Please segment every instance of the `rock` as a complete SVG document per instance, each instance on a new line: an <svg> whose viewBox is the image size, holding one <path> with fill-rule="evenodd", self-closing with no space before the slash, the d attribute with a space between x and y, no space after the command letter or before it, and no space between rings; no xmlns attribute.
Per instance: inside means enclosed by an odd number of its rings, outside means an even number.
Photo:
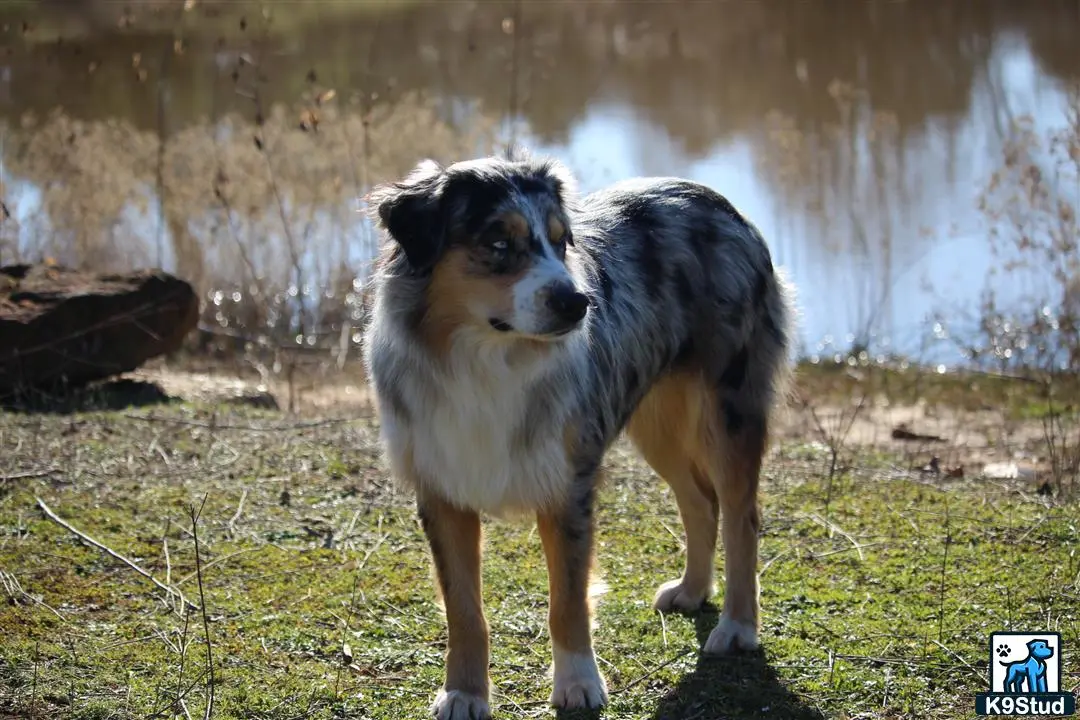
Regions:
<svg viewBox="0 0 1080 720"><path fill-rule="evenodd" d="M982 474L983 478L1000 480L1017 479L1019 476L1019 467L1014 463L1008 461L1003 463L987 463L982 470Z"/></svg>
<svg viewBox="0 0 1080 720"><path fill-rule="evenodd" d="M179 349L186 334L198 324L199 300L190 284L159 270L142 270L124 274L93 274L46 264L0 266L0 398L31 388L75 387L135 369L151 358Z"/></svg>
<svg viewBox="0 0 1080 720"><path fill-rule="evenodd" d="M986 479L999 480L1022 480L1033 481L1036 477L1037 473L1034 467L1027 465L1021 465L1015 462L1010 462L989 463L985 464L982 470L982 477Z"/></svg>

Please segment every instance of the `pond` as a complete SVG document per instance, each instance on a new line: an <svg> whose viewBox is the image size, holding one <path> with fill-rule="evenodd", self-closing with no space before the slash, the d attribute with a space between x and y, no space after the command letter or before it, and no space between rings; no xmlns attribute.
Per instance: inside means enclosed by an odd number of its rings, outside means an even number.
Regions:
<svg viewBox="0 0 1080 720"><path fill-rule="evenodd" d="M252 294L315 299L299 340L334 333L357 312L328 313L325 300L341 297L353 308L376 239L360 212L370 183L392 179L426 156L451 160L516 144L561 157L577 175L583 192L631 175L680 175L705 182L723 193L761 229L799 292L801 353L827 357L855 346L949 363L960 357L952 341L932 342L938 316L972 325L987 287L1006 305L1046 290L1041 271L1000 271L979 197L1003 162L1013 119L1027 117L1038 134L1067 123L1070 88L1080 77L1076 54L1080 7L1072 0L953 2L737 2L469 2L267 3L154 0L126 5L104 0L5 3L0 64L4 221L0 234L0 262L48 255L69 263L115 267L155 263L189 278L208 294L208 321L242 326L282 321L239 306Z"/></svg>

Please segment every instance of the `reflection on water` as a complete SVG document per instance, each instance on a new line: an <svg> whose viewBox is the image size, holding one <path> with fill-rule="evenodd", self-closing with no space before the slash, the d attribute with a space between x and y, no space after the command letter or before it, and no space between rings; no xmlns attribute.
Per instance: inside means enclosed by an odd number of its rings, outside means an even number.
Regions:
<svg viewBox="0 0 1080 720"><path fill-rule="evenodd" d="M925 320L936 311L958 316L975 309L993 263L976 197L1000 162L1003 133L1014 115L1031 114L1040 128L1058 126L1065 120L1066 87L1080 76L1074 53L1080 10L1074 1L950 3L916 0L899 3L770 2L766 3L622 2L269 3L152 1L134 13L106 0L20 3L0 12L5 18L0 76L4 200L14 216L0 229L0 261L48 253L66 261L108 266L160 263L212 291L206 317L246 325L284 322L274 309L303 298L310 315L286 320L303 341L353 318L373 235L357 211L366 187L401 174L424 155L446 160L497 150L512 140L561 157L576 171L584 191L632 174L677 174L701 180L719 189L762 228L801 293L803 351L828 355L857 343L924 356ZM992 280L1006 301L1040 288L1037 277L1015 272ZM263 295L263 306L225 312L249 295Z"/></svg>

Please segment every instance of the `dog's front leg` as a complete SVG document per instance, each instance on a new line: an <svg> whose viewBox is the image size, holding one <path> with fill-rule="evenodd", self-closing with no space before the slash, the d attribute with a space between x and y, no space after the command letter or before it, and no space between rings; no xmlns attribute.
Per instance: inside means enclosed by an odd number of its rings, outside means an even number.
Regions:
<svg viewBox="0 0 1080 720"><path fill-rule="evenodd" d="M608 699L605 681L598 668L592 646L588 594L589 575L592 558L592 510L593 492L590 478L588 487L581 489L576 498L554 511L539 513L537 519L549 574L549 627L553 648L554 682L551 703L558 708L597 708L606 704Z"/></svg>
<svg viewBox="0 0 1080 720"><path fill-rule="evenodd" d="M431 708L432 714L439 720L485 720L490 717L488 668L489 662L489 635L482 602L481 559L481 525L479 515L475 512L457 508L438 497L426 495L418 499L419 516L430 547L443 600L448 627L448 646L445 663L446 679Z"/></svg>

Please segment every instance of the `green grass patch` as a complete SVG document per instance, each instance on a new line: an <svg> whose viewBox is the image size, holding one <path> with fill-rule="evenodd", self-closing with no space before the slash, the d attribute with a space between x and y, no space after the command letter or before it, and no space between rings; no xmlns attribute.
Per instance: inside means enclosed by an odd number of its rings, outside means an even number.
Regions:
<svg viewBox="0 0 1080 720"><path fill-rule="evenodd" d="M882 365L827 361L818 362L800 361L796 373L799 393L821 403L849 403L852 398L864 394L869 397L881 397L902 405L925 403L928 407L945 408L970 412L992 410L1008 420L1038 420L1055 414L1075 418L1080 412L1075 400L1080 396L1080 375L1073 373L1061 373L1053 377L1034 374L1030 377L999 375L960 370L939 373L935 367L896 364Z"/></svg>
<svg viewBox="0 0 1080 720"><path fill-rule="evenodd" d="M44 517L37 497L64 519L199 603L190 507L207 500L198 526L218 718L422 718L441 679L446 628L435 600L427 552L408 494L394 489L379 458L372 420L295 423L275 413L231 407L172 405L140 410L48 415L0 414L0 476L18 476L0 482L0 706L36 718L200 718L207 696L207 648L201 614L183 613L143 576ZM985 691L988 633L1001 629L1059 631L1064 639L1066 689L1080 681L1076 650L1080 639L1080 512L1017 486L968 481L934 484L894 468L887 457L865 455L827 489L824 458L810 444L777 447L766 465L762 559L763 653L728 659L703 659L697 651L716 619L716 610L662 617L649 607L655 586L681 573L681 528L671 493L622 442L611 453L598 507L597 568L610 590L597 601L595 643L612 697L604 718L972 718L975 692ZM531 526L489 522L486 527L485 597L492 636L492 673L496 717L550 717L545 572L538 538Z"/></svg>

